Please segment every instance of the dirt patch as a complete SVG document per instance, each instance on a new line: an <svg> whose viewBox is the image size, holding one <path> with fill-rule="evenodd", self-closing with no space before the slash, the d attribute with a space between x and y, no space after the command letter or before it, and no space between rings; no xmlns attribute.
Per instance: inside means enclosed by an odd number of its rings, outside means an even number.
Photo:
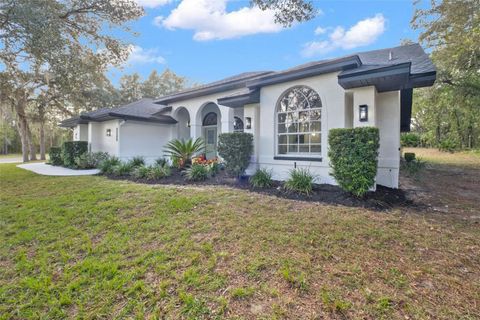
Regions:
<svg viewBox="0 0 480 320"><path fill-rule="evenodd" d="M362 198L355 197L336 186L325 184L315 184L312 193L308 195L291 192L285 189L281 181L274 181L272 187L268 188L254 188L249 185L247 177L238 178L233 178L227 175L225 171L221 171L216 176L206 180L197 182L187 181L179 170L173 170L171 176L156 180L136 179L129 176L117 177L119 176L107 176L111 179L118 180L130 180L138 183L167 185L214 186L225 186L278 197L288 199L337 205L342 205L352 207L360 207L378 210L385 210L397 207L414 207L412 208L424 207L421 203L415 202L407 198L404 191L400 189L393 189L381 186L377 186L376 192L369 192Z"/></svg>

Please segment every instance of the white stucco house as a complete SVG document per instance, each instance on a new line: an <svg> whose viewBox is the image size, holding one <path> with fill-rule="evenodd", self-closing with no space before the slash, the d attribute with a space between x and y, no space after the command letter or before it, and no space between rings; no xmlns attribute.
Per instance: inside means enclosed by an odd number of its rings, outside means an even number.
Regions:
<svg viewBox="0 0 480 320"><path fill-rule="evenodd" d="M377 126L380 131L380 143L377 184L393 188L398 188L400 157L400 131L409 131L413 88L431 86L436 79L436 70L428 56L418 44L403 46L359 53L335 59L312 62L282 71L247 72L218 81L156 99L145 99L117 108L97 110L63 121L61 126L73 128L75 140L87 140L91 151L105 151L126 160L134 156L143 156L150 161L162 156L165 144L173 138L203 138L207 146L207 158L216 156L217 135L225 132L242 131L252 133L254 137L254 152L248 172L253 172L256 168L263 167L271 169L275 179L284 180L293 167L306 167L319 177L321 183L336 184L330 173L327 138L330 129L364 126Z"/></svg>

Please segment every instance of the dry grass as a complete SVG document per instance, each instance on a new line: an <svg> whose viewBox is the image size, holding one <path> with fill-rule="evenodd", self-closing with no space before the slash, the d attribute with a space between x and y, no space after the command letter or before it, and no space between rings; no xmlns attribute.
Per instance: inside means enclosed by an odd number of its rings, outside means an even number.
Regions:
<svg viewBox="0 0 480 320"><path fill-rule="evenodd" d="M438 149L432 148L403 148L403 152L411 152L415 153L417 157L422 159L432 164L445 165L459 167L475 168L480 169L480 151L470 151L458 152L452 153L439 151Z"/></svg>
<svg viewBox="0 0 480 320"><path fill-rule="evenodd" d="M255 319L480 319L480 232L478 224L454 216L402 210L381 213L363 209L287 200L223 187L196 188L142 185L96 177L43 177L21 170L12 165L0 165L1 184L0 197L0 319L75 318Z"/></svg>
<svg viewBox="0 0 480 320"><path fill-rule="evenodd" d="M436 149L414 148L405 148L404 152L414 152L420 158L427 162L427 168L419 173L417 177L401 177L401 187L410 191L416 200L428 205L435 211L445 213L451 215L459 215L464 219L480 220L480 154L471 152L448 153L439 151Z"/></svg>

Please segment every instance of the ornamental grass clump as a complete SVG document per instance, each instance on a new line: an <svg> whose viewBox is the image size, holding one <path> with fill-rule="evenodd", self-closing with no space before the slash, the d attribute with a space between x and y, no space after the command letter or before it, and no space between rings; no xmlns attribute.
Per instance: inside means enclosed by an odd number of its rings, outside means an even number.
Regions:
<svg viewBox="0 0 480 320"><path fill-rule="evenodd" d="M119 158L115 156L111 156L101 162L99 165L100 172L103 174L112 174L113 172L113 168L121 163L120 159Z"/></svg>
<svg viewBox="0 0 480 320"><path fill-rule="evenodd" d="M171 175L171 169L170 167L167 163L166 165L160 166L161 165L156 165L150 166L147 174L146 177L149 180L158 180L167 177Z"/></svg>
<svg viewBox="0 0 480 320"><path fill-rule="evenodd" d="M112 169L112 170L111 174L115 176L127 176L131 174L134 168L132 164L129 162L120 162L119 164L115 165Z"/></svg>
<svg viewBox="0 0 480 320"><path fill-rule="evenodd" d="M145 161L144 157L140 156L135 156L137 157L133 157L129 162L130 165L135 168L136 167L142 166L145 165Z"/></svg>
<svg viewBox="0 0 480 320"><path fill-rule="evenodd" d="M302 168L298 168L290 171L290 176L285 182L284 186L286 190L302 194L309 195L313 192L313 185L316 178L308 169Z"/></svg>
<svg viewBox="0 0 480 320"><path fill-rule="evenodd" d="M249 182L252 187L257 188L267 188L272 186L273 184L272 175L272 171L265 168L260 168L262 169L258 169L249 179Z"/></svg>
<svg viewBox="0 0 480 320"><path fill-rule="evenodd" d="M208 166L200 164L192 164L189 168L185 169L184 174L186 180L191 181L203 181L209 178L210 174Z"/></svg>
<svg viewBox="0 0 480 320"><path fill-rule="evenodd" d="M149 166L142 165L133 169L131 176L136 179L143 179L147 178L148 174L149 174L150 168Z"/></svg>

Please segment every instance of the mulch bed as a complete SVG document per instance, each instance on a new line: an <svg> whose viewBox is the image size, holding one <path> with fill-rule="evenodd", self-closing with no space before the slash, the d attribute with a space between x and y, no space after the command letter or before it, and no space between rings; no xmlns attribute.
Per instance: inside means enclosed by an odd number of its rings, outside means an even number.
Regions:
<svg viewBox="0 0 480 320"><path fill-rule="evenodd" d="M316 202L337 205L341 205L353 207L362 207L377 210L385 210L397 207L419 207L419 205L407 199L404 191L400 189L394 189L381 186L377 186L376 192L368 192L364 198L357 198L345 192L337 186L326 184L315 184L313 188L313 193L309 195L300 194L284 190L282 181L274 181L273 186L269 188L254 188L249 185L248 178L235 179L229 176L222 170L216 176L203 181L186 181L180 170L172 169L172 175L158 180L136 179L130 176L125 176L121 177L115 176L108 176L108 178L115 180L128 180L140 183L151 184L171 185L200 186L210 185L217 186L226 186L274 196L281 198L312 202Z"/></svg>

